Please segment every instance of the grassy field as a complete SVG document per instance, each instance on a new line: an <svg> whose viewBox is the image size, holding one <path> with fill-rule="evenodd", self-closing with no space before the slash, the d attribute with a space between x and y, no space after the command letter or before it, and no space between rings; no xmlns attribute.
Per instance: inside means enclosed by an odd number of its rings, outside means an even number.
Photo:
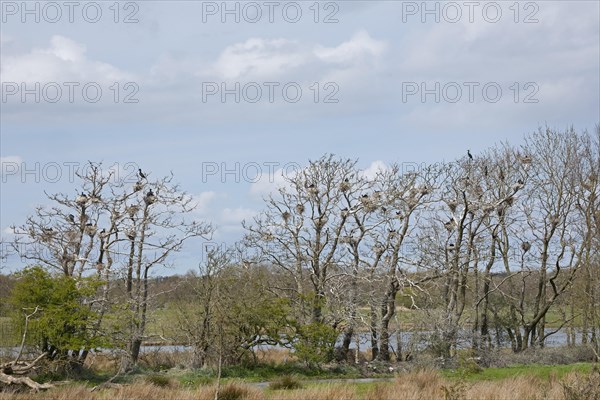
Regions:
<svg viewBox="0 0 600 400"><path fill-rule="evenodd" d="M19 335L14 328L9 317L0 317L0 347L11 347L17 345L20 341Z"/></svg>
<svg viewBox="0 0 600 400"><path fill-rule="evenodd" d="M447 370L440 371L444 377L452 379L463 379L469 381L496 381L510 378L521 377L535 377L544 380L555 379L559 379L572 372L587 374L592 373L593 363L575 363L577 364L557 365L519 365L501 368L489 368L478 371L474 371L469 369Z"/></svg>

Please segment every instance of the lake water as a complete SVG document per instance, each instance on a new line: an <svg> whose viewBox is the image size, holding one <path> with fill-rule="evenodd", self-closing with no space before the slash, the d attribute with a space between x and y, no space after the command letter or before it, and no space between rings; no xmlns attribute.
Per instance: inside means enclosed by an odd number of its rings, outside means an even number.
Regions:
<svg viewBox="0 0 600 400"><path fill-rule="evenodd" d="M406 349L410 346L419 349L424 349L427 345L427 338L430 334L424 330L420 332L402 332L400 337L403 348ZM161 351L166 352L178 352L190 350L192 346L182 345L146 345L141 348L142 353ZM567 335L564 330L560 330L546 339L546 347L558 347L567 345ZM370 333L359 333L359 347L360 351L367 351L370 347ZM0 355L9 358L17 356L19 347L0 347ZM279 349L283 349L283 346L263 345L255 346L256 350ZM389 343L394 350L397 348L397 333L391 335ZM472 345L470 341L465 340L464 342L459 342L459 348L468 348ZM502 347L510 348L510 341L503 337ZM350 346L351 349L356 349L356 338L354 338ZM339 336L336 346L341 346L343 337ZM576 331L578 344L581 336L580 331ZM495 335L492 334L493 343L495 344ZM553 329L546 329L548 333ZM27 356L26 351L23 356Z"/></svg>
<svg viewBox="0 0 600 400"><path fill-rule="evenodd" d="M402 332L400 337L403 348L407 348L412 342L418 350L425 348L427 344L426 340L428 332ZM152 345L142 347L142 352L163 351L170 352L190 350L191 346L181 345ZM546 347L558 347L567 345L567 335L565 331L561 330L550 336L545 340ZM359 351L365 351L370 349L370 333L359 333ZM272 345L259 345L254 349L282 349L282 346ZM396 350L397 340L397 334L392 334L389 342L392 348ZM464 348L468 348L472 345L470 341L465 341L459 347ZM504 340L501 346L508 348L511 346L510 341ZM349 349L356 349L356 338L354 338ZM339 336L336 346L341 346L343 337ZM493 343L495 344L495 334L492 334ZM547 334L554 329L546 329ZM577 332L577 338L580 339L580 332Z"/></svg>

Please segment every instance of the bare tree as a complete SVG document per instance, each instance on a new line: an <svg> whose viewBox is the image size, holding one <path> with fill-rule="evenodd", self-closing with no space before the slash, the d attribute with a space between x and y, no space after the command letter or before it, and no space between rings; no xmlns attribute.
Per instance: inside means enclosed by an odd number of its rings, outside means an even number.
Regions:
<svg viewBox="0 0 600 400"><path fill-rule="evenodd" d="M330 271L334 268L337 262L340 235L351 211L343 212L345 186L355 173L354 168L356 161L335 159L333 155L328 155L310 163L306 168L298 171L296 175L285 177L287 184L279 189L278 193L266 199L267 209L254 219L253 224L243 223L248 232L246 239L248 246L256 249L263 260L285 271L289 279L289 285L277 288L295 301L300 311L299 319L316 323L325 323L324 309L327 303L327 296L330 286Z"/></svg>
<svg viewBox="0 0 600 400"><path fill-rule="evenodd" d="M571 306L576 302L576 295L582 311L582 323L581 342L584 344L590 342L595 348L596 354L600 353L600 342L597 337L600 333L600 317L597 312L600 307L600 285L598 269L600 262L599 256L600 252L600 126L596 126L595 136L582 136L582 153L578 185L576 209L583 223L572 227L578 231L578 236L582 238L583 251L582 256L583 270L579 277L578 286L582 288L582 293L576 293L572 298ZM571 319L575 311L571 310Z"/></svg>
<svg viewBox="0 0 600 400"><path fill-rule="evenodd" d="M107 202L101 197L108 191L114 177L111 173L103 174L100 165L90 163L90 167L85 175L77 173L77 177L81 180L81 185L74 195L58 194L45 194L52 206L38 206L32 216L28 217L24 225L12 227L15 238L12 244L13 249L22 259L57 271L61 271L65 276L80 277L91 270L96 268L95 260L90 260L94 250L97 254L101 238L105 238L104 232L100 236L97 223L106 221Z"/></svg>
<svg viewBox="0 0 600 400"><path fill-rule="evenodd" d="M558 298L569 290L582 263L584 249L582 236L573 228L581 224L580 216L576 212L576 206L582 146L582 138L571 130L564 133L541 129L526 139L526 143L520 151L515 150L509 160L510 164L527 164L527 184L521 193L521 200L510 210L511 218L506 217L501 220L501 228L497 240L498 247L506 273L509 275L498 289L510 310L510 325L507 329L515 351L520 351L530 346L543 346L546 338L558 330L546 331L546 316L550 308L557 303ZM536 286L531 297L529 283L534 281Z"/></svg>
<svg viewBox="0 0 600 400"><path fill-rule="evenodd" d="M396 313L396 296L404 286L414 288L431 277L422 278L418 281L410 279L409 272L414 272L412 267L416 265L410 240L413 233L417 228L423 212L431 201L431 197L434 191L438 172L436 167L429 167L418 173L404 173L399 165L393 165L390 169L380 174L376 180L375 190L371 196L381 204L373 232L377 234L374 245L370 250L374 257L368 265L370 278L374 279L376 275L381 282L376 285L380 288L371 293L371 343L373 357L385 361L390 361L390 324ZM379 341L377 345L377 330L379 334ZM379 200L377 193L381 193Z"/></svg>
<svg viewBox="0 0 600 400"><path fill-rule="evenodd" d="M415 225L411 219L432 191L430 171L423 174L403 174L399 166L395 166L372 177L367 177L358 170L353 161L336 160L331 156L324 156L288 180L288 186L280 189L278 195L267 199L267 210L250 225L245 225L249 232L246 239L249 245L258 249L264 260L286 271L292 285L280 289L295 299L302 316L310 315L311 322L326 322L335 328L341 327L344 332L342 342L342 358L345 358L360 318L357 311L361 295L367 295L366 303L370 308L370 326L373 357L390 360L389 325L395 314L395 298L401 287L409 281L401 265L407 261L402 254L405 243ZM322 312L326 304L329 313L327 322ZM360 286L372 288L361 293Z"/></svg>
<svg viewBox="0 0 600 400"><path fill-rule="evenodd" d="M193 212L196 206L193 199L172 182L173 177L169 176L152 182L146 181L136 183L131 190L122 195L120 214L123 218L119 231L125 233L126 237L121 239L128 242L129 251L124 267L126 274L126 301L129 319L126 330L127 351L121 366L121 371L129 371L137 362L141 346L146 330L148 306L151 300L149 289L150 270L158 266L167 266L171 255L181 250L184 243L193 238L207 238L213 233L212 225L193 219Z"/></svg>

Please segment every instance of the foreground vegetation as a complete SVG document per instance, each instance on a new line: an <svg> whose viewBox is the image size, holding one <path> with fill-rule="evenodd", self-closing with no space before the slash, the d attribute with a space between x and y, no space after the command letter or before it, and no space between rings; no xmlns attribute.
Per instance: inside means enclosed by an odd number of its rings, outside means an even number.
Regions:
<svg viewBox="0 0 600 400"><path fill-rule="evenodd" d="M179 399L215 399L215 391L220 390L217 399L227 400L320 399L340 400L465 399L500 399L600 400L600 372L596 363L582 361L594 359L588 347L566 348L531 349L523 353L513 354L509 349L493 351L486 360L471 358L472 351L464 350L442 368L439 359L426 352L409 362L380 363L363 361L359 364L347 363L330 363L317 368L309 368L286 350L265 350L255 363L239 366L193 369L186 367L191 356L190 351L176 352L159 351L142 354L138 368L107 383L119 368L119 356L96 353L89 356L83 369L68 376L55 374L55 363L43 363L34 378L40 382L53 381L58 385L43 393L33 394L18 386L4 387L5 392L0 391L0 400L18 399L126 399L130 400ZM361 360L369 359L369 354L361 354ZM494 366L485 368L481 366L484 362Z"/></svg>
<svg viewBox="0 0 600 400"><path fill-rule="evenodd" d="M595 400L600 398L600 372L589 364L579 364L557 370L547 369L548 373L539 373L538 367L532 366L525 368L493 368L481 373L463 371L460 377L446 377L440 372L428 369L398 374L386 381L333 383L300 380L296 377L281 378L265 389L237 380L223 380L219 386L213 383L192 386L172 375L148 375L135 377L130 384L115 384L110 388L91 391L87 384L67 384L38 395L0 394L0 400L16 399L81 400L113 399L176 400L214 400L216 391L220 392L216 399L229 400L402 400L440 399L507 400L519 399L540 400Z"/></svg>

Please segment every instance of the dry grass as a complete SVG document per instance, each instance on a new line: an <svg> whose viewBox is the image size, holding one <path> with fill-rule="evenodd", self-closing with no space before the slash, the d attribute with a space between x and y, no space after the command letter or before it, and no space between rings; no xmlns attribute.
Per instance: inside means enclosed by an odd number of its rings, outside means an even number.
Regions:
<svg viewBox="0 0 600 400"><path fill-rule="evenodd" d="M494 381L467 382L447 379L434 370L423 370L400 375L392 382L384 382L374 385L363 395L359 394L358 386L350 384L339 384L319 385L295 390L277 391L263 391L251 385L240 382L230 382L221 387L219 399L224 400L406 400L436 399L447 400L512 400L517 399L540 400L600 400L600 371L595 371L590 374L570 373L559 379L555 376L545 379L532 376L520 376ZM19 400L23 399L42 400L137 400L213 400L216 388L214 385L200 387L196 389L184 389L176 382L168 381L166 385L161 381L155 384L152 379L95 392L82 385L66 385L43 393L33 394L16 394L0 393L0 400Z"/></svg>
<svg viewBox="0 0 600 400"><path fill-rule="evenodd" d="M479 382L472 385L468 390L465 397L467 399L505 400L520 399L540 400L549 399L564 399L561 386L555 381L543 381L539 378L527 376L505 379L498 382Z"/></svg>
<svg viewBox="0 0 600 400"><path fill-rule="evenodd" d="M571 373L559 380L554 376L547 380L531 376L522 376L495 381L483 381L472 383L468 383L461 381L451 381L444 378L436 371L425 370L399 376L392 384L379 384L366 393L365 400L409 400L432 399L455 400L512 400L517 399L540 400L600 400L600 373L590 374Z"/></svg>
<svg viewBox="0 0 600 400"><path fill-rule="evenodd" d="M379 384L366 393L365 400L379 400L396 399L401 400L444 399L444 387L448 387L451 385L444 380L438 372L431 370L423 370L399 376L392 384Z"/></svg>
<svg viewBox="0 0 600 400"><path fill-rule="evenodd" d="M151 369L155 371L166 370L174 368L183 368L190 365L192 358L191 351L161 351L160 348L140 354L140 366Z"/></svg>
<svg viewBox="0 0 600 400"><path fill-rule="evenodd" d="M293 375L283 375L274 380L270 382L269 387L272 390L293 390L302 388L303 385L298 377Z"/></svg>
<svg viewBox="0 0 600 400"><path fill-rule="evenodd" d="M162 387L149 383L137 383L91 393L88 387L80 386L67 386L54 389L43 393L11 395L0 393L0 400L22 400L26 399L39 400L150 400L214 400L216 386L204 386L194 390L177 389L170 387ZM265 394L259 389L239 382L232 382L220 387L219 400L265 400Z"/></svg>
<svg viewBox="0 0 600 400"><path fill-rule="evenodd" d="M151 351L145 352L140 355L140 366L150 369L154 371L166 370L177 367L182 368L188 366L192 357L191 352L187 351L161 351L159 349ZM120 358L115 355L100 353L90 353L86 359L85 366L95 372L102 372L115 373L120 365Z"/></svg>
<svg viewBox="0 0 600 400"><path fill-rule="evenodd" d="M257 360L262 363L270 364L274 364L278 365L283 363L296 361L298 359L287 349L260 349L256 351Z"/></svg>
<svg viewBox="0 0 600 400"><path fill-rule="evenodd" d="M358 398L355 389L346 385L337 384L335 385L323 385L310 388L284 392L277 392L271 395L270 399L275 400L357 400Z"/></svg>
<svg viewBox="0 0 600 400"><path fill-rule="evenodd" d="M95 372L101 372L116 373L119 366L120 359L117 356L99 353L90 353L87 357L85 363L85 367Z"/></svg>

